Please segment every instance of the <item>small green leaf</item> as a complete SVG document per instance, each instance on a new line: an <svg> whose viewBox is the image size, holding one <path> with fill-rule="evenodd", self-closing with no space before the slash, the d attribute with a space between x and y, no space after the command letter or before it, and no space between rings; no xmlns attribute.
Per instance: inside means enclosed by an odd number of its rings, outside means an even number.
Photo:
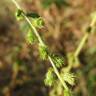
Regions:
<svg viewBox="0 0 96 96"><path fill-rule="evenodd" d="M36 13L27 13L26 15L27 17L36 18L34 19L41 17Z"/></svg>
<svg viewBox="0 0 96 96"><path fill-rule="evenodd" d="M60 68L64 63L64 58L53 54L51 54L51 57L53 61L57 68Z"/></svg>
<svg viewBox="0 0 96 96"><path fill-rule="evenodd" d="M71 73L65 72L67 73L61 74L64 76L62 76L64 81L65 81L69 84L73 86L75 83L75 76Z"/></svg>
<svg viewBox="0 0 96 96"><path fill-rule="evenodd" d="M41 17L39 18L32 19L32 23L34 27L39 28L40 28L44 27L44 22L42 18Z"/></svg>
<svg viewBox="0 0 96 96"><path fill-rule="evenodd" d="M26 37L26 41L30 44L31 44L36 41L36 37L34 33L33 34L32 30L29 30Z"/></svg>
<svg viewBox="0 0 96 96"><path fill-rule="evenodd" d="M41 59L46 60L48 57L48 49L46 45L39 45L39 51Z"/></svg>
<svg viewBox="0 0 96 96"><path fill-rule="evenodd" d="M20 9L17 9L16 13L15 14L17 20L22 20L23 18L22 13L24 12Z"/></svg>
<svg viewBox="0 0 96 96"><path fill-rule="evenodd" d="M46 74L45 81L44 79L45 85L52 86L55 80L55 76L53 68L49 68L47 73Z"/></svg>

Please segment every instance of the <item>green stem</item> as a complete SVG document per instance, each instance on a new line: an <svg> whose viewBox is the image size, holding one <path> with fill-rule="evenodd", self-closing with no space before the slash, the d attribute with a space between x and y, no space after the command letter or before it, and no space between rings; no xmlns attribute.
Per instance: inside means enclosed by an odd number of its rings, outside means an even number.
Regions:
<svg viewBox="0 0 96 96"><path fill-rule="evenodd" d="M93 29L96 22L96 17L94 18L93 18L90 24L91 29L90 33L86 33L82 39L75 53L75 55L77 58L79 54L84 45L88 39L89 36L92 31L92 29Z"/></svg>
<svg viewBox="0 0 96 96"><path fill-rule="evenodd" d="M48 57L51 63L52 67L53 67L56 74L62 84L67 91L68 89L68 88L65 82L64 82L59 74L59 73L53 62L51 57L49 55Z"/></svg>
<svg viewBox="0 0 96 96"><path fill-rule="evenodd" d="M79 45L76 50L75 55L75 57L78 57L79 54L86 42L89 36L89 34L87 32L82 39Z"/></svg>
<svg viewBox="0 0 96 96"><path fill-rule="evenodd" d="M44 45L44 43L41 38L36 29L32 24L25 14L23 12L22 14L23 16L28 23L30 25L31 29L35 30L33 31L36 36L37 37L39 42L40 42L40 44ZM12 1L16 6L17 8L21 10L21 9L17 2L15 1L17 0L12 0Z"/></svg>
<svg viewBox="0 0 96 96"><path fill-rule="evenodd" d="M21 9L17 2L15 1L17 0L12 0L12 1L16 6L18 9Z"/></svg>
<svg viewBox="0 0 96 96"><path fill-rule="evenodd" d="M55 73L62 84L65 89L68 90L68 88L66 84L62 79L60 75L58 70L53 62L51 57L49 55L48 57L49 61L50 61ZM25 19L33 30L34 30L34 33L37 37L40 44L45 45L45 44L38 33L36 29L32 24L25 14L23 12L23 15ZM18 9L21 9L17 2L15 1L17 0L12 0L12 1L16 6Z"/></svg>

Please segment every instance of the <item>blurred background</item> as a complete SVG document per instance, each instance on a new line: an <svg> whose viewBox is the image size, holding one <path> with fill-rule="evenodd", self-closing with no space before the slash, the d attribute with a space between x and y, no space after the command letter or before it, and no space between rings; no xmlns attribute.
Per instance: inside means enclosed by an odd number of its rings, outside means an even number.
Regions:
<svg viewBox="0 0 96 96"><path fill-rule="evenodd" d="M36 44L30 45L26 43L25 37L26 33L28 30L27 23L24 21L18 22L15 17L15 13L16 9L15 5L13 4L11 0L0 0L0 96L59 96L63 96L61 92L59 95L57 93L53 94L52 93L53 89L55 88L46 87L44 84L44 80L47 69L51 66L50 62L40 60L38 52L37 45ZM68 54L75 51L81 39L85 33L85 31L84 31L90 22L90 14L95 11L96 11L96 0L17 0L20 5L24 11L29 12L35 12L37 13L44 18L45 24L45 25L42 29L38 29L39 34L40 34L52 52L58 53L62 55L66 58L65 61L67 65L67 54ZM74 65L72 69L77 75L77 83L73 88L74 96L96 96L96 34L91 34L87 43L82 50L82 51L79 56L79 60L80 62L81 63L76 66Z"/></svg>

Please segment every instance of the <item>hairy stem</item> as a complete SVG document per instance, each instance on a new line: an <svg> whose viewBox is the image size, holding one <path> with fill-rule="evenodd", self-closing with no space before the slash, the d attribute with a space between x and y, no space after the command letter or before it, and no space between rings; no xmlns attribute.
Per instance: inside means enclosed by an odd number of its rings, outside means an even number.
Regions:
<svg viewBox="0 0 96 96"><path fill-rule="evenodd" d="M75 57L78 57L79 54L85 44L88 39L89 35L87 32L82 39L80 43L75 52Z"/></svg>
<svg viewBox="0 0 96 96"><path fill-rule="evenodd" d="M57 68L56 67L53 61L52 60L52 59L49 55L48 57L49 61L50 61L55 73L62 84L65 89L68 90L68 88L66 84L62 79ZM30 26L34 31L34 33L38 39L39 43L43 45L45 45L45 43L44 43L36 29L32 24L25 14L23 12L23 15L25 19ZM18 9L21 9L19 5L16 1L17 0L13 0L11 1L15 4Z"/></svg>
<svg viewBox="0 0 96 96"><path fill-rule="evenodd" d="M56 74L62 84L67 91L68 89L68 88L66 84L62 79L59 73L52 60L50 56L48 57L51 63L52 67L53 67Z"/></svg>
<svg viewBox="0 0 96 96"><path fill-rule="evenodd" d="M96 17L94 17L94 19L93 17L89 27L91 28L90 33L87 33L86 31L86 33L82 39L78 47L77 48L76 53L75 51L75 55L77 58L79 54L85 44L88 39L88 36L89 38L91 31L92 33L92 29L93 29L96 22Z"/></svg>

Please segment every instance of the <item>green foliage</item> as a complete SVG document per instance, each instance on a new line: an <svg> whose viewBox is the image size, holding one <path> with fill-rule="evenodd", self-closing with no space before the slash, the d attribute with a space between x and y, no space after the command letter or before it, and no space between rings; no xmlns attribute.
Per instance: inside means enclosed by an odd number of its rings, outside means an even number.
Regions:
<svg viewBox="0 0 96 96"><path fill-rule="evenodd" d="M24 13L22 10L18 9L17 10L15 14L17 19L18 20L22 20L23 19L23 15L28 16L26 17L31 17L33 26L37 28L42 28L44 26L44 22L42 18L36 13Z"/></svg>
<svg viewBox="0 0 96 96"><path fill-rule="evenodd" d="M29 17L30 17L35 19L41 17L36 13L32 13L34 12L30 13L26 13L26 16Z"/></svg>
<svg viewBox="0 0 96 96"><path fill-rule="evenodd" d="M34 27L39 28L45 27L44 26L44 22L42 18L40 17L38 18L32 19L32 23Z"/></svg>
<svg viewBox="0 0 96 96"><path fill-rule="evenodd" d="M63 80L65 81L72 86L75 84L75 79L76 75L75 77L74 74L66 72L67 73L62 74Z"/></svg>
<svg viewBox="0 0 96 96"><path fill-rule="evenodd" d="M32 44L32 42L36 39L38 39L39 46L39 50L40 56L43 60L49 59L49 60L51 63L53 68L49 68L47 73L46 76L45 81L44 79L45 85L51 86L54 85L55 81L58 81L59 78L59 81L63 87L63 88L67 90L68 89L69 89L66 84L66 82L70 84L70 85L74 85L75 77L73 74L69 73L65 73L61 75L58 70L58 67L60 71L60 69L64 63L64 58L50 53L48 49L41 37L37 31L37 28L42 28L44 26L44 22L42 18L40 17L38 16L40 15L33 13L29 13L31 14L27 13L27 14L20 10L18 10L17 15L15 16L20 17L24 16L23 17L27 22L30 26L31 30L29 31L28 31L27 35L27 39L28 43ZM55 0L51 1L53 0L50 1L50 0L47 2L48 1L46 0L45 3L46 1L49 6L50 2L51 4L54 3L59 7L60 6L65 2L62 0ZM17 2L14 0L13 1L17 7L18 6L19 6ZM68 92L64 92L64 93L68 94L64 96L70 96ZM56 77L57 75L58 79ZM28 18L31 17L30 19ZM62 89L61 86L60 88Z"/></svg>
<svg viewBox="0 0 96 96"><path fill-rule="evenodd" d="M65 91L64 90L61 83L57 80L56 81L53 87L50 91L49 96L64 96L61 94Z"/></svg>
<svg viewBox="0 0 96 96"><path fill-rule="evenodd" d="M63 67L62 66L64 63L64 58L57 55L51 54L51 57L53 61L57 68Z"/></svg>
<svg viewBox="0 0 96 96"><path fill-rule="evenodd" d="M49 94L49 96L73 96L72 92L70 91L72 90L64 90L61 83L59 81L55 82L55 83L53 87L53 90L52 88Z"/></svg>
<svg viewBox="0 0 96 96"><path fill-rule="evenodd" d="M29 30L26 36L26 41L30 44L34 43L37 39L34 33L33 34L33 30Z"/></svg>
<svg viewBox="0 0 96 96"><path fill-rule="evenodd" d="M26 13L27 18L28 17L31 17L33 26L37 28L41 28L45 25L44 24L43 18L42 18L36 13Z"/></svg>
<svg viewBox="0 0 96 96"><path fill-rule="evenodd" d="M69 52L68 54L67 52L68 65L67 70L62 70L65 71L70 71L70 70L72 67L75 68L79 66L80 65L80 61L79 61L78 57L75 56L73 52Z"/></svg>
<svg viewBox="0 0 96 96"><path fill-rule="evenodd" d="M23 11L21 9L17 9L17 10L15 14L17 20L22 20L23 18L23 14L22 16Z"/></svg>
<svg viewBox="0 0 96 96"><path fill-rule="evenodd" d="M70 90L64 90L64 96L72 96L72 92L71 94Z"/></svg>
<svg viewBox="0 0 96 96"><path fill-rule="evenodd" d="M55 76L53 68L49 68L47 73L46 74L45 81L44 79L45 85L50 86L52 86L55 80L55 77L57 76Z"/></svg>
<svg viewBox="0 0 96 96"><path fill-rule="evenodd" d="M39 44L39 48L40 58L44 60L46 60L48 57L48 49L46 45L43 45Z"/></svg>

